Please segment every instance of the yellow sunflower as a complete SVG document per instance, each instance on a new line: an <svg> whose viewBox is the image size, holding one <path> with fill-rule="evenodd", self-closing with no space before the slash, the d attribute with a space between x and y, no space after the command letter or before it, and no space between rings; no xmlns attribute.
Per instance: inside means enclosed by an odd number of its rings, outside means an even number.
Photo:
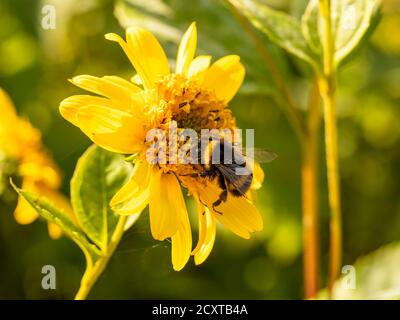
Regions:
<svg viewBox="0 0 400 320"><path fill-rule="evenodd" d="M124 154L135 154L134 160L135 166L131 179L113 198L110 204L120 215L131 215L131 221L138 217L149 204L150 224L152 235L157 240L172 239L172 262L174 270L182 270L192 253L196 264L201 264L211 252L215 239L217 220L238 235L246 239L250 237L250 233L261 230L263 226L262 218L249 197L234 197L229 194L227 200L218 207L218 212L214 211L212 205L218 198L221 193L220 186L214 181L200 176L201 165L183 164L159 164L153 165L146 161L146 134L152 129L167 129L172 120L176 122L178 128L189 128L198 132L202 129L226 129L235 130L236 123L228 104L238 91L244 79L245 71L238 55L228 55L211 64L211 56L195 56L197 41L197 31L194 22L182 38L177 55L175 72L171 72L166 54L153 34L141 28L131 27L126 30L126 40L115 34L106 34L106 39L117 42L125 52L136 71L140 81L131 82L115 76L98 77L86 75L75 76L70 82L99 96L79 95L69 97L60 103L60 111L64 118L80 128L94 143L108 150ZM199 239L196 247L192 251L192 239L190 223L181 187L187 190L188 195L193 197L197 203L199 222ZM262 185L263 173L259 166L255 166L252 186L257 189Z"/></svg>
<svg viewBox="0 0 400 320"><path fill-rule="evenodd" d="M2 161L9 161L16 164L16 172L10 173L22 177L22 188L40 196L44 196L58 207L68 213L72 212L69 202L62 194L58 192L61 182L59 170L47 152L42 145L40 132L27 121L19 117L11 100L4 91L0 88L0 152ZM30 224L38 218L38 213L20 196L14 214L16 221L21 224ZM60 238L62 231L56 224L48 223L49 233L52 238Z"/></svg>

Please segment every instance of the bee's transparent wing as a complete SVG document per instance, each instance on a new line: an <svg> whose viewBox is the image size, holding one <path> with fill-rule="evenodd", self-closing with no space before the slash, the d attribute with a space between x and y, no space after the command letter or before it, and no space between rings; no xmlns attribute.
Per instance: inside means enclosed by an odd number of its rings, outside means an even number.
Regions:
<svg viewBox="0 0 400 320"><path fill-rule="evenodd" d="M259 163L268 163L274 160L278 157L277 154L271 151L265 149L257 148L242 148L242 153L246 158L250 158L254 157L254 160L258 162Z"/></svg>

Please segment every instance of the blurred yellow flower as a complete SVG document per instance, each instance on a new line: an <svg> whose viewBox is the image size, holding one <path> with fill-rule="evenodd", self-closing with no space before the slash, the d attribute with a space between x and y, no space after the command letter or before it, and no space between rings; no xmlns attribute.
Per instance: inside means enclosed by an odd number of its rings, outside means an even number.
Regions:
<svg viewBox="0 0 400 320"><path fill-rule="evenodd" d="M171 73L168 61L163 49L153 34L146 30L136 27L127 28L125 40L115 34L106 34L106 39L119 43L136 70L142 86L115 76L98 77L86 75L75 76L71 81L74 85L100 96L82 95L71 96L60 103L60 111L64 118L80 128L94 143L110 151L126 154L136 154L134 171L130 181L115 195L110 205L120 214L138 217L145 207L149 205L151 231L154 238L160 241L170 237L172 241L172 262L174 270L182 270L192 253L196 264L201 264L211 252L215 238L217 220L241 237L249 238L251 232L262 230L263 224L262 219L255 205L246 197L233 197L229 194L227 200L218 205L218 213L213 205L221 193L221 189L217 182L201 176L202 165L168 163L152 165L146 161L146 134L152 129L162 129L167 131L172 121L176 122L178 128L190 128L199 133L201 129L236 129L235 119L227 105L239 89L244 79L245 71L239 57L235 55L225 56L210 65L211 56L195 56L197 41L196 26L194 22L184 35L179 46L176 62L175 72ZM181 185L186 188L188 192L197 202L199 223L199 239L196 247L192 252L192 238L189 220ZM258 189L261 185L263 176L261 168L254 170L253 186Z"/></svg>
<svg viewBox="0 0 400 320"><path fill-rule="evenodd" d="M72 213L69 202L62 194L58 192L61 182L59 170L41 143L41 133L27 121L19 117L16 113L13 103L4 90L0 89L0 152L3 160L11 161L16 163L16 171L14 174L22 178L22 187L26 190L41 196L45 197L55 205L67 213ZM16 221L21 224L30 224L38 218L38 213L20 196L14 213ZM62 232L60 228L54 224L48 223L49 233L52 238L59 238Z"/></svg>

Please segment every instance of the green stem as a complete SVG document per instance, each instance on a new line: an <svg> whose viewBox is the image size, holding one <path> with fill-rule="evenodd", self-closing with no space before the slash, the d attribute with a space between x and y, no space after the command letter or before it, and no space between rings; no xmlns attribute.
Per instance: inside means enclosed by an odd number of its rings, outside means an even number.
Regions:
<svg viewBox="0 0 400 320"><path fill-rule="evenodd" d="M319 252L318 201L319 197L318 178L319 160L318 162L319 138L320 126L321 122L320 101L320 95L317 81L314 81L312 87L310 96L307 126L307 136L302 153L302 184L303 228L303 240L304 248L303 257L304 289L305 299L315 299L319 288Z"/></svg>
<svg viewBox="0 0 400 320"><path fill-rule="evenodd" d="M106 267L109 261L116 249L123 235L124 231L124 227L127 220L127 216L120 216L119 220L115 230L112 236L107 252L103 255L97 260L92 268L88 268L83 276L81 281L81 285L75 297L75 300L85 300L89 293L91 289L95 283Z"/></svg>
<svg viewBox="0 0 400 320"><path fill-rule="evenodd" d="M325 115L325 131L326 153L327 173L328 183L330 214L330 254L328 278L329 299L333 297L333 286L339 274L341 264L342 246L341 221L341 216L340 193L337 142L336 107L336 98L335 94L336 88L336 69L334 61L334 54L335 50L333 36L331 14L331 0L320 0L320 10L323 18L324 32L324 75L319 81L322 98L324 103Z"/></svg>

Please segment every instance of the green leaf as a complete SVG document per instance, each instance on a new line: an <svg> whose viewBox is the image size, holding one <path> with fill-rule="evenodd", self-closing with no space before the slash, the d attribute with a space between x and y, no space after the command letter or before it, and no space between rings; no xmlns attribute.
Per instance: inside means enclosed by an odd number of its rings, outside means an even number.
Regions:
<svg viewBox="0 0 400 320"><path fill-rule="evenodd" d="M312 65L314 68L318 68L318 57L310 48L306 39L303 34L301 23L295 18L283 12L272 9L266 5L256 0L227 0L240 12L245 15L254 26L269 36L272 41L282 48Z"/></svg>
<svg viewBox="0 0 400 320"><path fill-rule="evenodd" d="M348 273L343 274L342 278L335 283L334 290L334 299L358 299L365 300L388 299L400 299L400 243L393 243L380 248L372 253L358 259L353 266L347 267L348 271L354 267L352 274ZM349 278L355 275L355 288L348 287L349 279ZM326 296L326 292L322 292L319 297L323 298Z"/></svg>
<svg viewBox="0 0 400 320"><path fill-rule="evenodd" d="M46 199L33 194L29 192L23 190L19 188L11 181L11 184L18 194L22 197L37 211L40 216L49 222L55 223L57 225L62 229L64 233L70 237L84 252L86 257L92 257L92 261L96 259L101 253L99 249L95 245L91 243L81 229L73 223L73 222L66 213L56 208Z"/></svg>
<svg viewBox="0 0 400 320"><path fill-rule="evenodd" d="M358 44L370 26L371 20L380 4L380 0L333 0L334 15L336 24L334 26L334 31L336 35L336 63L338 63L344 59Z"/></svg>
<svg viewBox="0 0 400 320"><path fill-rule="evenodd" d="M320 21L321 17L319 13L319 8L318 4L319 0L311 0L308 5L303 15L301 20L301 24L302 32L309 46L314 53L320 56L323 54L322 48L319 24L321 23Z"/></svg>
<svg viewBox="0 0 400 320"><path fill-rule="evenodd" d="M110 200L123 185L126 181L133 166L125 161L123 156L105 150L95 146L91 146L79 160L71 182L71 200L77 218L82 228L90 239L106 253L109 240L117 224L119 216L112 211L109 205Z"/></svg>
<svg viewBox="0 0 400 320"><path fill-rule="evenodd" d="M381 0L332 0L332 31L335 36L335 62L337 65L353 51L359 44L371 26L371 22L379 7ZM302 18L302 30L310 48L317 54L321 54L322 24L321 16L319 12L319 0L311 0Z"/></svg>

